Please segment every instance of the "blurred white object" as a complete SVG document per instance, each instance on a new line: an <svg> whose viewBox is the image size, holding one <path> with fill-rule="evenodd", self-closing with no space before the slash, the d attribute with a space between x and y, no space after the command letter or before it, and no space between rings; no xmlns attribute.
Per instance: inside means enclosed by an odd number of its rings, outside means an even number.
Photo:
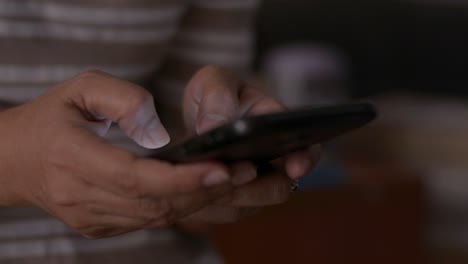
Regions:
<svg viewBox="0 0 468 264"><path fill-rule="evenodd" d="M468 246L468 103L464 99L421 96L402 96L389 96L385 99L378 102L380 115L379 120L380 124L385 125L387 133L387 152L391 153L402 162L413 167L425 175L424 181L427 188L429 207L428 239L429 245L432 249L448 249L465 253Z"/></svg>
<svg viewBox="0 0 468 264"><path fill-rule="evenodd" d="M348 76L346 59L338 50L329 46L306 44L296 44L275 49L266 56L263 65L263 72L267 82L269 89L272 89L274 95L281 99L288 107L294 107L310 105L331 103L345 99L345 84Z"/></svg>

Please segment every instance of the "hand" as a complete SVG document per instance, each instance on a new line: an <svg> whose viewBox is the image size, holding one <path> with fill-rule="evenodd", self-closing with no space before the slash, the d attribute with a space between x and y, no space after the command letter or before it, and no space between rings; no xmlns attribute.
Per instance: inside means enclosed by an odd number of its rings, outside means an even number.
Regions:
<svg viewBox="0 0 468 264"><path fill-rule="evenodd" d="M99 135L105 134L112 121L117 122L127 135L143 146L151 148L159 147L169 142L169 137L156 114L152 96L142 88L100 72L93 71L82 74L53 88L33 102L0 113L0 206L35 205L55 216L86 237L95 238L115 235L142 228L167 226L204 206L228 192L231 187L228 169L223 164L207 162L181 166L175 166L161 161L138 158L127 152L109 145Z"/></svg>
<svg viewBox="0 0 468 264"><path fill-rule="evenodd" d="M184 220L184 225L231 222L261 207L285 202L289 196L292 183L312 170L319 158L319 147L315 146L306 151L294 153L275 161L277 170L269 175L257 179L256 170L253 164L245 162L233 165L230 170L236 172L233 182L237 187L233 191ZM184 119L188 129L194 134L199 134L229 121L240 115L248 114L253 115L282 111L286 110L277 100L263 94L231 73L220 68L209 66L199 71L193 78L188 85L185 93L183 105Z"/></svg>

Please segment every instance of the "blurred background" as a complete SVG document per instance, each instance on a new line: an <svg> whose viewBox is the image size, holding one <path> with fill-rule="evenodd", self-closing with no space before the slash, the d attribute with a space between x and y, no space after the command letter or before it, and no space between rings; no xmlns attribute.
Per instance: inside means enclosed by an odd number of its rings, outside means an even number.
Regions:
<svg viewBox="0 0 468 264"><path fill-rule="evenodd" d="M255 79L285 101L289 107L333 103L354 100L364 100L374 102L380 113L379 119L370 126L325 144L322 161L318 169L301 182L300 192L294 194L289 204L270 208L257 216L239 223L220 227L212 236L228 263L319 263L323 264L348 263L468 263L468 73L468 0L381 0L375 1L353 0L265 0L260 8L256 28L257 36L255 69L258 74Z"/></svg>

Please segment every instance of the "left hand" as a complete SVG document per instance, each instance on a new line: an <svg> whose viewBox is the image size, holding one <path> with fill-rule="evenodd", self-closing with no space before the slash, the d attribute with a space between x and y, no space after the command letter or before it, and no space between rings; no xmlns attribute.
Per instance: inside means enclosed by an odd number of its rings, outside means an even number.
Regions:
<svg viewBox="0 0 468 264"><path fill-rule="evenodd" d="M257 178L256 168L252 163L242 162L231 166L233 177L233 190L227 195L211 205L204 208L186 218L184 224L191 226L231 222L237 221L241 217L261 207L285 202L289 197L292 183L312 171L319 159L320 146L315 146L306 151L293 153L283 158L276 164L278 169L269 175ZM285 107L275 99L264 94L225 69L209 66L200 70L192 79L187 86L184 97L183 106L184 121L190 133L198 134L216 127L245 114L254 115L276 112L285 111Z"/></svg>

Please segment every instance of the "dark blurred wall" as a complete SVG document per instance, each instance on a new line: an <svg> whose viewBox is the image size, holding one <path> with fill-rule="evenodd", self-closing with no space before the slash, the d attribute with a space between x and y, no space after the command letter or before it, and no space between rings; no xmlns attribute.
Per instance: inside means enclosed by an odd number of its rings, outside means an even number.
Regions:
<svg viewBox="0 0 468 264"><path fill-rule="evenodd" d="M303 1L295 0L265 0L260 11L257 24L258 33L257 50L257 64L266 53L273 48L289 43L309 41L336 45L351 57L352 94L360 96L373 94L390 90L415 90L430 93L457 95L468 95L468 8L448 5L426 5L419 3L404 3L396 1L330 0Z"/></svg>

